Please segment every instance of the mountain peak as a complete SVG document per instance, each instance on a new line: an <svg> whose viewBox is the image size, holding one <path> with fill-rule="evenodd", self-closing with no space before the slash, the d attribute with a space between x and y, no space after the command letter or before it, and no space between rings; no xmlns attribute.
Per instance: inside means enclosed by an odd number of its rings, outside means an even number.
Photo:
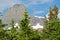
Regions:
<svg viewBox="0 0 60 40"><path fill-rule="evenodd" d="M14 8L17 7L25 7L24 4L14 4L13 6Z"/></svg>
<svg viewBox="0 0 60 40"><path fill-rule="evenodd" d="M23 19L24 14L26 7L22 4L16 4L14 5L10 8L8 10L5 14L2 19L3 23L8 24L7 28L8 27L12 26L10 25L11 21L11 18L12 20L13 18L15 23L19 23L20 20ZM43 17L39 17L31 15L30 14L31 19L30 17L30 22L31 26L33 26L37 27L38 25L38 28L42 27L44 22L43 23L44 19Z"/></svg>

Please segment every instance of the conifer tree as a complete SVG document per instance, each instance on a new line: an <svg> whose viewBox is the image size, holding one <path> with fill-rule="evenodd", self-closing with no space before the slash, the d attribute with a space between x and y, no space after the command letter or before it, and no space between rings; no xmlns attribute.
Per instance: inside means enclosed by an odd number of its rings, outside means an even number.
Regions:
<svg viewBox="0 0 60 40"><path fill-rule="evenodd" d="M24 17L20 22L20 27L22 34L22 35L21 38L22 36L21 40L29 40L30 29L29 22L30 17L29 16L27 11L25 10L24 14L25 12Z"/></svg>
<svg viewBox="0 0 60 40"><path fill-rule="evenodd" d="M56 4L51 12L50 10L50 14L49 18L50 18L48 22L46 19L45 23L42 35L43 35L43 40L60 40L60 19L57 18L58 12L58 8L57 10ZM54 14L52 15L53 10L54 10ZM52 17L52 18L51 19L51 17Z"/></svg>
<svg viewBox="0 0 60 40"><path fill-rule="evenodd" d="M56 5L55 4L53 10L51 7L50 9L49 20L53 20L57 18L58 13L58 9Z"/></svg>
<svg viewBox="0 0 60 40"><path fill-rule="evenodd" d="M11 23L11 28L7 33L9 36L10 37L9 40L18 40L17 37L18 39L17 34L18 36L18 31L15 29L18 29L14 27L14 20L12 18Z"/></svg>
<svg viewBox="0 0 60 40"><path fill-rule="evenodd" d="M24 17L20 22L20 30L21 28L20 33L20 40L40 40L40 36L38 31L33 31L30 27L32 26L29 25L30 21L30 18L27 11L25 10L24 14L25 12Z"/></svg>
<svg viewBox="0 0 60 40"><path fill-rule="evenodd" d="M7 24L3 24L1 18L0 21L0 40L6 40L7 38L6 30L2 29L6 26L7 26Z"/></svg>

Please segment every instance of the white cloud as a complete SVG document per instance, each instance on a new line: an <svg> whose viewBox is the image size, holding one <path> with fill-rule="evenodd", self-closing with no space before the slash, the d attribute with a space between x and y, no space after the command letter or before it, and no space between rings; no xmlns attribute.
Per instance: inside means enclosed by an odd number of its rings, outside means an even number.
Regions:
<svg viewBox="0 0 60 40"><path fill-rule="evenodd" d="M32 13L35 14L45 13L43 12L45 11L40 10L36 10Z"/></svg>
<svg viewBox="0 0 60 40"><path fill-rule="evenodd" d="M60 9L59 11L58 18L60 18Z"/></svg>
<svg viewBox="0 0 60 40"><path fill-rule="evenodd" d="M51 0L41 0L41 3L51 3L53 1Z"/></svg>
<svg viewBox="0 0 60 40"><path fill-rule="evenodd" d="M15 0L0 0L0 10L2 10L7 7L10 7L17 3L21 3L21 1Z"/></svg>
<svg viewBox="0 0 60 40"><path fill-rule="evenodd" d="M48 2L48 3L53 1L49 0L29 0L28 3L28 4L23 3L21 2L25 0L0 0L0 8L3 8L8 6L9 7L17 3L21 3L26 5L27 6L37 4L39 3L37 2L44 3ZM26 1L27 1L28 0L26 0Z"/></svg>
<svg viewBox="0 0 60 40"><path fill-rule="evenodd" d="M32 0L27 4L30 5L39 4L50 3L53 1L51 0Z"/></svg>
<svg viewBox="0 0 60 40"><path fill-rule="evenodd" d="M35 5L41 4L44 3L49 3L53 1L51 0L28 0L28 2L26 5L25 2L23 3L24 0L0 0L0 11L4 10L4 8L10 7L14 5L15 4L20 3L18 4L23 4L28 8L30 7L28 6ZM33 11L36 13L33 14L35 14L38 13L36 14L43 13L43 11L35 11L37 12ZM27 1L27 0L26 0L26 1Z"/></svg>

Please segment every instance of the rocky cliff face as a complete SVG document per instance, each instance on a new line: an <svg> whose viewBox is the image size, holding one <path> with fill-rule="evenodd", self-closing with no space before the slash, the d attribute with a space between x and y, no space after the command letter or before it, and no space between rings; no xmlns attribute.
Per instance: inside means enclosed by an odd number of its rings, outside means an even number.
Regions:
<svg viewBox="0 0 60 40"><path fill-rule="evenodd" d="M8 28L10 25L11 19L14 19L15 23L19 23L19 22L23 17L24 12L26 8L24 5L20 4L15 4L13 7L9 8L9 9L5 14L2 19L4 21L2 22L8 24ZM31 16L30 23L32 26L38 25L36 24L39 23L41 25L43 25L44 18L40 18L30 15Z"/></svg>
<svg viewBox="0 0 60 40"><path fill-rule="evenodd" d="M8 9L8 10L3 17L3 22L7 24L10 24L12 18L13 20L14 18L15 24L17 22L18 23L20 19L22 19L25 9L25 6L21 4L22 5L18 4L15 4L14 6Z"/></svg>

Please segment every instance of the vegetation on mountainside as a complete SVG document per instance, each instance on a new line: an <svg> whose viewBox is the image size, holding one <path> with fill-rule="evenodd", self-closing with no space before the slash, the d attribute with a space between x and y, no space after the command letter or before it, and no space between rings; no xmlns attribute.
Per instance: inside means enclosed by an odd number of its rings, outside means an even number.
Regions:
<svg viewBox="0 0 60 40"><path fill-rule="evenodd" d="M42 34L43 38L42 36L43 40L60 40L60 19L57 18L58 13L58 9L56 5L55 5L53 9L50 9L49 20L46 20L45 23Z"/></svg>
<svg viewBox="0 0 60 40"><path fill-rule="evenodd" d="M5 30L2 28L6 26L3 24L2 23L1 19L0 22L0 40L40 40L40 34L37 30L35 31L32 30L30 24L29 26L30 20L30 18L27 11L25 10L24 14L25 12L24 17L20 22L19 29L17 28L19 27L14 27L14 20L12 18L11 25L11 29Z"/></svg>
<svg viewBox="0 0 60 40"><path fill-rule="evenodd" d="M12 18L11 23L11 28L7 30L3 28L5 28L6 25L7 27L7 24L3 24L1 18L0 21L0 40L60 40L60 18L59 20L57 16L58 14L58 9L56 5L55 4L54 8L50 9L49 19L48 17L49 20L45 20L44 27L42 31L40 32L37 30L33 30L31 27L31 25L29 25L30 21L30 18L27 11L25 10L24 14L25 12L23 19L20 21L19 26L14 27L14 20Z"/></svg>

